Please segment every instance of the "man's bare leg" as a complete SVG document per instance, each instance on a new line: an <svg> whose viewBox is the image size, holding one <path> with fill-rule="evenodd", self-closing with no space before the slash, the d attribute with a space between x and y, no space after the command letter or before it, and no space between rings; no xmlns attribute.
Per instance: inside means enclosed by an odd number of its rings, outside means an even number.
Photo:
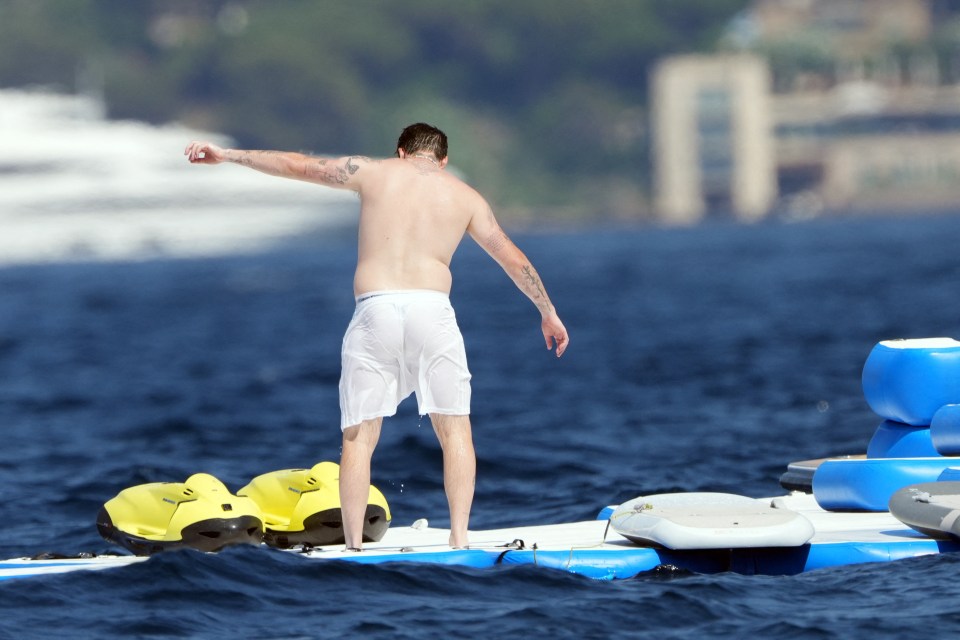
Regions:
<svg viewBox="0 0 960 640"><path fill-rule="evenodd" d="M380 435L382 417L362 422L358 425L349 427L343 431L343 440L340 466L339 489L346 549L362 549L362 543L364 519L369 497L371 459Z"/></svg>
<svg viewBox="0 0 960 640"><path fill-rule="evenodd" d="M468 546L468 531L469 517L475 488L476 460L472 439L471 425L468 415L459 416L435 414L430 414L431 420L443 450L444 484L450 512L451 530L449 542L451 547L464 548Z"/></svg>

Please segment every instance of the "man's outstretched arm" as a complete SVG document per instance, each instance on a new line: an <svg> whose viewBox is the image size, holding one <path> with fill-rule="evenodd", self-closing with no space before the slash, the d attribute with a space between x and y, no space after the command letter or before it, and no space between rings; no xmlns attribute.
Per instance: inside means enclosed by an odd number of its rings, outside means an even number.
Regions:
<svg viewBox="0 0 960 640"><path fill-rule="evenodd" d="M541 327L548 350L556 346L556 355L561 357L569 343L569 336L555 309L535 268L526 256L510 239L498 224L492 210L487 206L485 211L475 216L468 229L471 236L504 270L511 278L520 290L531 300L541 313Z"/></svg>
<svg viewBox="0 0 960 640"><path fill-rule="evenodd" d="M316 157L293 152L225 149L209 142L193 141L187 145L184 154L191 163L212 165L228 162L243 165L269 175L312 182L336 188L358 190L360 185L361 169L375 161L361 156L353 156L338 158Z"/></svg>

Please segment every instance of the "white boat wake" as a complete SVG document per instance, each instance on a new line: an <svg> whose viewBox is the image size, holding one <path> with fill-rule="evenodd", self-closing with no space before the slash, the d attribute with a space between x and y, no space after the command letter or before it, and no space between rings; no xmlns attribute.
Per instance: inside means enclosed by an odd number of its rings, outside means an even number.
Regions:
<svg viewBox="0 0 960 640"><path fill-rule="evenodd" d="M317 229L353 224L357 202L353 195L323 189L304 183L281 181L235 166L216 167L191 166L181 154L189 139L203 137L230 144L223 136L195 131L179 125L155 126L137 122L105 120L101 105L92 98L33 91L5 90L0 91L0 265L73 260L135 260L162 257L190 257L252 252Z"/></svg>

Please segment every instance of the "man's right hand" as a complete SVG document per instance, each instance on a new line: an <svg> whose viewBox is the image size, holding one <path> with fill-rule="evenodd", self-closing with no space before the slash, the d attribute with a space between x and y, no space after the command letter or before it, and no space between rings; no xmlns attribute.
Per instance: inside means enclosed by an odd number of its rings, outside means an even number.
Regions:
<svg viewBox="0 0 960 640"><path fill-rule="evenodd" d="M184 154L191 163L196 164L219 164L225 160L224 149L216 145L209 142L195 141L191 141L185 149Z"/></svg>
<svg viewBox="0 0 960 640"><path fill-rule="evenodd" d="M555 343L556 347L556 356L559 357L564 353L569 343L569 337L567 331L555 312L542 317L542 326L541 326L548 350L552 349Z"/></svg>

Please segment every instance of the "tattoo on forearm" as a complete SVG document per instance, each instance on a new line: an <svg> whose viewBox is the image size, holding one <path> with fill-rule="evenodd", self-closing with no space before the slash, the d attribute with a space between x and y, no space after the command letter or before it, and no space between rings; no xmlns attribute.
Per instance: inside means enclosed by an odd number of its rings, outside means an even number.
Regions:
<svg viewBox="0 0 960 640"><path fill-rule="evenodd" d="M251 168L254 164L253 158L251 156L251 152L242 152L237 160L237 163Z"/></svg>
<svg viewBox="0 0 960 640"><path fill-rule="evenodd" d="M257 150L253 151L242 151L236 161L239 164L260 170L269 169L264 163L265 158L281 155L281 152L275 151L266 151Z"/></svg>
<svg viewBox="0 0 960 640"><path fill-rule="evenodd" d="M536 271L531 265L526 265L521 268L524 278L525 290L538 309L542 311L548 311L551 307L549 300Z"/></svg>

